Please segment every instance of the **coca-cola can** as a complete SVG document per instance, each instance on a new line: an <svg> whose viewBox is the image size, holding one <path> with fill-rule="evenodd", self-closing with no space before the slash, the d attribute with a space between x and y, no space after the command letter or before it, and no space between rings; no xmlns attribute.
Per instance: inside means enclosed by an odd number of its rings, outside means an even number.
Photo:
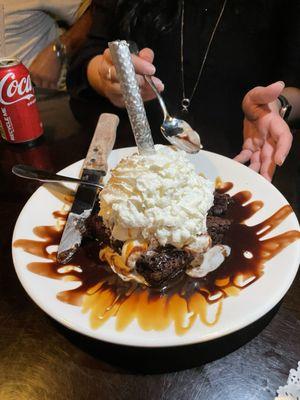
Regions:
<svg viewBox="0 0 300 400"><path fill-rule="evenodd" d="M43 126L41 122L34 92L28 69L18 60L14 58L2 58L0 61L0 133L3 139L11 143L21 143L33 141L43 134Z"/></svg>

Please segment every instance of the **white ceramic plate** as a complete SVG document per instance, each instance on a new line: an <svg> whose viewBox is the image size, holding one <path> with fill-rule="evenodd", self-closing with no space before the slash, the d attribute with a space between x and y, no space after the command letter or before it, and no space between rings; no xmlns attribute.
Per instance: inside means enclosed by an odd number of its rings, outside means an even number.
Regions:
<svg viewBox="0 0 300 400"><path fill-rule="evenodd" d="M56 297L57 292L73 287L75 283L51 279L34 274L27 269L27 263L41 260L41 258L31 255L18 248L12 247L15 268L18 276L23 286L31 298L39 307L56 320L71 329L100 340L126 345L152 347L158 347L182 345L209 341L236 331L254 322L273 308L283 297L288 290L296 275L300 259L300 239L286 248L266 264L265 273L260 279L240 292L238 296L225 299L221 316L217 324L210 327L197 321L191 329L181 336L176 334L173 325L163 331L143 331L135 320L122 332L116 331L114 318L109 319L104 325L95 330L90 327L89 315L82 313L81 308L60 302ZM224 181L234 182L234 186L230 193L235 193L242 190L250 190L253 195L252 200L260 200L264 201L264 207L246 222L251 225L264 220L288 202L276 188L259 175L248 168L228 158L210 152L202 151L198 154L189 156L198 172L202 172L209 178L213 180L218 176ZM63 203L44 185L33 194L24 207L16 223L13 238L13 242L18 239L37 239L32 231L34 227L42 225L54 225L55 221L51 212L62 209ZM296 217L293 212L274 230L270 236L291 230L299 230L299 225ZM126 148L113 151L109 159L109 168L114 167L120 159L132 153L135 148ZM83 161L80 161L64 169L61 173L76 177L79 173Z"/></svg>

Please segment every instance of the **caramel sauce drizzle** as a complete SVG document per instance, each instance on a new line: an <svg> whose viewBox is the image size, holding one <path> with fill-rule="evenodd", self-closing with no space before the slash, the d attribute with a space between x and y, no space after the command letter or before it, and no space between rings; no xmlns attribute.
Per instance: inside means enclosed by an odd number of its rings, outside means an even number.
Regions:
<svg viewBox="0 0 300 400"><path fill-rule="evenodd" d="M21 239L14 242L14 247L18 247L31 254L48 259L48 261L30 263L27 267L29 271L47 278L80 281L80 287L58 293L57 297L60 301L77 306L81 306L84 313L89 313L92 328L97 329L114 316L116 329L121 332L135 319L144 331L152 330L161 331L173 324L177 334L182 335L192 327L197 319L207 326L212 326L217 323L221 315L223 300L229 296L237 296L242 289L250 285L263 275L266 262L300 237L300 231L288 231L268 239L262 239L281 223L293 211L289 205L285 205L264 221L254 226L249 226L244 223L264 206L261 201L249 202L252 194L246 190L233 195L235 202L228 210L226 217L234 220L223 242L231 247L231 254L218 269L201 279L191 278L185 274L161 290L145 287L132 282L124 282L112 271L107 264L99 260L99 249L95 243L82 246L70 265L63 266L56 261L56 252L49 252L48 247L59 244L67 212L54 212L53 214L59 223L55 226L39 226L34 228L34 233L40 240ZM217 190L224 193L233 187L232 183L216 182Z"/></svg>

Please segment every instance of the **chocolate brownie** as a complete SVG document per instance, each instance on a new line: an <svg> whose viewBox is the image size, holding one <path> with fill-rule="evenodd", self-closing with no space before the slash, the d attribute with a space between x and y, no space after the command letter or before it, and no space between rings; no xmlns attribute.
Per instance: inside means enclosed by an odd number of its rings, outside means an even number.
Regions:
<svg viewBox="0 0 300 400"><path fill-rule="evenodd" d="M172 246L167 246L163 247L159 247L154 250L151 250L141 256L136 263L136 269L146 280L151 286L162 286L167 281L175 277L185 271L192 259L190 255L186 252L178 249Z"/></svg>
<svg viewBox="0 0 300 400"><path fill-rule="evenodd" d="M220 218L222 217L208 215L207 218L207 227L208 233L210 236L212 240L212 246L224 243L224 237L226 233L230 227L231 223L231 220L224 218Z"/></svg>
<svg viewBox="0 0 300 400"><path fill-rule="evenodd" d="M136 263L136 271L141 274L151 286L158 287L163 286L166 282L184 272L192 260L192 256L188 253L173 246L169 245L164 247L160 247L151 250L140 256ZM214 196L214 203L208 213L207 220L207 226L208 232L212 239L212 245L223 243L224 237L230 226L232 221L226 217L226 212L228 208L234 201L228 194L221 194L215 191ZM111 247L120 254L122 250L123 242L113 240L108 229L104 226L102 218L95 214L86 221L86 235L97 240L101 247L107 245Z"/></svg>
<svg viewBox="0 0 300 400"><path fill-rule="evenodd" d="M217 190L214 194L214 203L210 210L209 209L208 215L219 216L223 216L226 212L228 208L234 201L232 197L231 197L227 194L223 194L217 192Z"/></svg>

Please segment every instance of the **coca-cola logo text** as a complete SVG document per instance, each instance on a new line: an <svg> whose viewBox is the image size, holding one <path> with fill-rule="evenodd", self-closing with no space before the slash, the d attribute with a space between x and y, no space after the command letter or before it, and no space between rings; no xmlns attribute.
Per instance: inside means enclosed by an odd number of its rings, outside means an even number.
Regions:
<svg viewBox="0 0 300 400"><path fill-rule="evenodd" d="M16 103L26 99L29 100L35 96L32 92L32 85L30 75L26 77L21 78L20 81L17 80L13 72L9 72L1 79L0 84L0 102L4 105L8 105Z"/></svg>

